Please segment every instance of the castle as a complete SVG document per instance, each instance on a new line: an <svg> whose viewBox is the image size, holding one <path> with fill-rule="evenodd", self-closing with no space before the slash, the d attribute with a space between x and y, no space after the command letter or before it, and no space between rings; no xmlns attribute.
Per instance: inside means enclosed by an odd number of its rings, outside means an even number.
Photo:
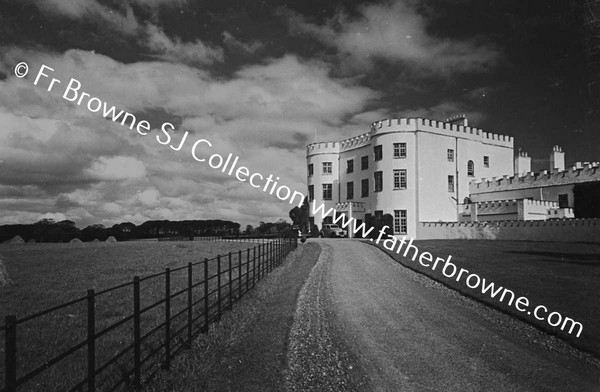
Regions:
<svg viewBox="0 0 600 392"><path fill-rule="evenodd" d="M564 152L556 145L550 154L550 169L539 173L531 173L531 158L521 150L514 158L514 141L513 137L487 132L470 126L464 114L442 121L417 118L386 119L373 123L369 132L352 138L339 141L314 143L307 146L308 194L310 199L355 218L358 224L380 219L386 214L393 215L393 231L395 235L423 238L422 228L432 222L480 222L521 221L600 217L600 210L593 201L600 197L600 172L597 162L565 167ZM311 223L318 226L331 221L331 217L311 216Z"/></svg>

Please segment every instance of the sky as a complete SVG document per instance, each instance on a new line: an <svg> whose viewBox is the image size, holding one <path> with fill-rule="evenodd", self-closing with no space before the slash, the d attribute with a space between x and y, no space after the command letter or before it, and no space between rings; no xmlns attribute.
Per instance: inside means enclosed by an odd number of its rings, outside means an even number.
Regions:
<svg viewBox="0 0 600 392"><path fill-rule="evenodd" d="M533 157L533 169L546 169L552 145L562 146L568 163L600 160L599 125L590 119L590 102L587 96L588 69L578 0L492 0L301 1L87 0L1 0L0 5L0 224L32 223L44 218L72 220L81 228L91 224L141 223L147 220L228 219L244 225L287 218L292 205L195 160L190 152L192 143L200 138L211 142L198 150L205 156L234 154L249 171L280 178L280 183L306 194L306 145L315 141L338 140L368 132L370 123L386 118L419 117L441 120L465 112L472 126L515 137L515 151L520 148ZM146 136L120 124L63 97L71 77L81 82L80 90L106 104L131 113L151 124ZM178 151L156 142L165 121L174 125L170 133L175 147L187 132L187 143ZM15 75L15 66L23 61L29 65L29 73L21 79ZM42 64L54 69L33 85ZM48 92L51 77L60 81Z"/></svg>

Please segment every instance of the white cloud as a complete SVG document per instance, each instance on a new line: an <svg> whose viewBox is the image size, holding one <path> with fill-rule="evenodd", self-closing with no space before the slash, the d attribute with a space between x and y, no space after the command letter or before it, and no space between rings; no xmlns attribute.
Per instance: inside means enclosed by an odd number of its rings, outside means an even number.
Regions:
<svg viewBox="0 0 600 392"><path fill-rule="evenodd" d="M92 164L88 169L84 170L84 175L94 180L105 180L109 181L116 180L120 180L143 177L146 173L146 171L143 163L137 159L125 156L109 157L101 156L92 163Z"/></svg>
<svg viewBox="0 0 600 392"><path fill-rule="evenodd" d="M37 190L30 203L18 202L0 211L0 222L12 222L21 218L33 219L48 211L61 212L81 226L93 223L107 224L127 220L138 224L149 219L232 219L244 224L287 217L291 205L194 160L190 153L191 144L198 138L206 138L213 143L213 149L203 148L202 153L235 154L251 171L280 176L282 184L305 193L305 145L313 141L316 128L320 138L336 139L368 131L368 123L379 119L379 114L357 116L379 93L357 85L351 80L332 78L328 64L317 61L305 61L291 55L267 60L262 64L244 67L228 79L216 78L194 67L166 62L142 62L123 64L105 56L80 50L52 53L6 47L0 49L0 69L8 69L19 61L28 61L32 73L22 80L12 76L0 81L0 118L6 131L0 134L0 155L3 161L0 172L0 182L14 193L29 186ZM151 124L154 131L144 136L62 98L61 94L72 76L82 83L82 90L108 103L136 114L138 120L155 111L162 113L162 120L182 125L173 134L178 142L184 130L190 130L189 139L181 152L155 142L159 121ZM34 87L33 78L42 63L55 69L51 76L62 80L54 92L47 92L48 79Z"/></svg>
<svg viewBox="0 0 600 392"><path fill-rule="evenodd" d="M182 62L190 64L208 64L216 62L222 62L224 59L223 49L218 47L207 44L199 40L192 42L182 42L177 36L173 39L167 36L161 28L150 23L146 28L146 34L144 39L142 40L142 44L158 57L164 60L174 62Z"/></svg>
<svg viewBox="0 0 600 392"><path fill-rule="evenodd" d="M138 193L137 196L137 200L145 206L156 206L159 204L160 194L155 188L150 188L145 190Z"/></svg>
<svg viewBox="0 0 600 392"><path fill-rule="evenodd" d="M286 8L280 9L280 14L287 18L291 33L313 36L326 45L336 48L351 66L362 68L373 67L375 58L404 63L414 69L449 73L456 72L484 70L495 64L499 55L495 49L486 44L473 40L461 40L435 37L429 33L426 19L416 9L417 3L411 0L397 0L390 3L368 5L360 7L358 16L352 17L339 11L336 16L322 25L309 22L302 16Z"/></svg>

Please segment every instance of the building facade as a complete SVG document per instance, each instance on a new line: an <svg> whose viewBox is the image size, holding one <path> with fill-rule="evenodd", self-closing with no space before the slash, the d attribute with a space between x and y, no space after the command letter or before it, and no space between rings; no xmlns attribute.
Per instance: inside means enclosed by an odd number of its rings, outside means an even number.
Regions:
<svg viewBox="0 0 600 392"><path fill-rule="evenodd" d="M309 199L325 206L325 210L332 208L356 220L358 224L367 220L389 214L393 216L393 234L416 237L419 221L458 221L463 210L462 203L470 195L469 182L475 178L501 176L513 172L513 137L495 134L468 126L468 119L463 115L442 122L418 118L387 119L373 123L369 132L346 140L314 143L307 146L308 182ZM311 215L311 222L321 228L323 223L331 220L331 216L325 217Z"/></svg>

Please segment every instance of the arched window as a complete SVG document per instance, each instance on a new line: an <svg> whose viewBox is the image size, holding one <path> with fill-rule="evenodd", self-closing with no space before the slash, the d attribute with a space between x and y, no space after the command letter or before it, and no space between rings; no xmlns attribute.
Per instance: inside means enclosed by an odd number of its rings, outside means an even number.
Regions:
<svg viewBox="0 0 600 392"><path fill-rule="evenodd" d="M471 160L470 159L467 163L467 175L472 177L473 175L474 177L474 162Z"/></svg>

